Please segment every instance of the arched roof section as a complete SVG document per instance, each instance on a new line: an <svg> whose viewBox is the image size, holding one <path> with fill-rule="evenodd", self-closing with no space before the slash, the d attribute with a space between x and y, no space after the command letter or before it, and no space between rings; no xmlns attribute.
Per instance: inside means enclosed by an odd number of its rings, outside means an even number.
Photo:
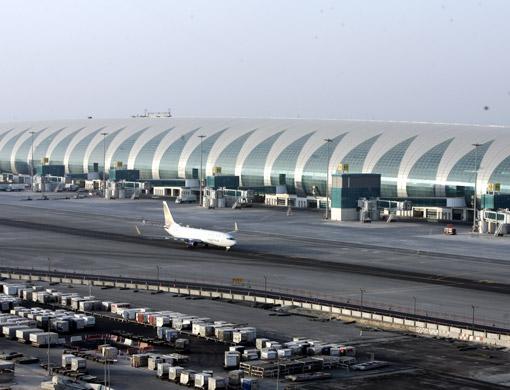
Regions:
<svg viewBox="0 0 510 390"><path fill-rule="evenodd" d="M310 132L296 140L283 149L273 163L271 168L270 183L271 186L275 186L279 184L279 174L285 174L286 176L285 183L289 192L295 192L295 180L294 176L296 163L302 149L307 141L315 132Z"/></svg>
<svg viewBox="0 0 510 390"><path fill-rule="evenodd" d="M260 187L265 187L264 172L267 157L273 145L284 132L283 130L270 136L261 142L254 148L251 151L244 161L243 164L242 173L240 178L241 186Z"/></svg>
<svg viewBox="0 0 510 390"><path fill-rule="evenodd" d="M405 175L406 179L406 194L403 196L416 197L432 197L436 195L435 189L437 172L439 165L444 154L450 144L453 140L453 137L427 150L414 164L409 173Z"/></svg>
<svg viewBox="0 0 510 390"><path fill-rule="evenodd" d="M325 195L326 191L326 179L328 167L328 147L330 153L329 158L340 142L346 134L346 132L332 139L332 141L330 145L323 140L319 147L316 147L312 154L306 159L304 167L300 170L301 174L300 176L296 176L296 190L300 195L311 194L314 185L317 189L319 195ZM331 175L335 171L331 169L331 157L329 163L329 171Z"/></svg>
<svg viewBox="0 0 510 390"><path fill-rule="evenodd" d="M160 161L159 167L159 178L164 179L168 179L177 178L179 174L178 169L180 159L182 151L188 141L199 129L194 129L183 135L172 143L169 146L163 155Z"/></svg>
<svg viewBox="0 0 510 390"><path fill-rule="evenodd" d="M240 151L243 146L256 129L248 132L236 138L231 142L224 148L216 159L211 156L213 154L213 150L211 150L209 161L210 167L207 172L210 176L210 170L215 166L221 167L222 173L224 175L235 175L236 163L239 157Z"/></svg>
<svg viewBox="0 0 510 390"><path fill-rule="evenodd" d="M111 129L107 127L103 131L98 133L93 137L84 154L83 167L84 172L87 173L93 170L94 163L98 163L99 170L105 173L109 172L109 165L106 164L109 158L108 151L109 146L118 133L122 131L125 127ZM106 133L106 135L102 134Z"/></svg>
<svg viewBox="0 0 510 390"><path fill-rule="evenodd" d="M381 174L381 196L388 197L397 197L397 179L403 157L411 143L415 140L416 136L412 136L396 145L393 147L382 156L380 158L373 168L372 173Z"/></svg>
<svg viewBox="0 0 510 390"><path fill-rule="evenodd" d="M111 167L118 161L122 162L123 166L127 166L129 154L136 141L149 127L145 127L137 130L131 127L132 128L127 128L117 134L109 146L107 153L108 158L106 161L106 166Z"/></svg>
<svg viewBox="0 0 510 390"><path fill-rule="evenodd" d="M153 179L153 161L155 157L156 150L166 135L171 132L175 128L170 128L162 131L159 130L157 133L151 132L153 137L144 142L142 147L135 153L136 157L131 166L128 165L129 169L138 169L140 172L140 178L146 180ZM145 137L149 131L147 131L141 136L145 138ZM132 149L130 156L130 160L134 153ZM134 149L137 144L135 143Z"/></svg>

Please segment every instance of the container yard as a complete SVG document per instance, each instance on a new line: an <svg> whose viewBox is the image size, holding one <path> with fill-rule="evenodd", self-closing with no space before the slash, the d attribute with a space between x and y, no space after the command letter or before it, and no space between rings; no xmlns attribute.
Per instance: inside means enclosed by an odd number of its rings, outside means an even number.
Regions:
<svg viewBox="0 0 510 390"><path fill-rule="evenodd" d="M6 280L2 282L0 326L5 337L0 340L0 350L16 351L16 359L34 357L33 371L48 369L47 346L51 352L50 367L54 379L41 385L49 389L69 380L81 381L83 388L110 381L112 388L131 388L122 378L125 372L143 373L139 381L149 381L155 389L188 386L205 389L273 389L277 381L283 389L289 386L331 386L341 379L343 388L354 388L365 371L370 371L372 381L379 378L391 388L391 377L399 383L407 381L434 381L434 374L439 378L438 368L426 357L437 349L443 354L459 361L454 364L456 370L466 370L462 363L481 353L490 354L501 370L507 369L507 352L496 349L467 348L462 342L454 343L430 339L417 340L404 334L376 331L356 324L321 320L321 317L294 316L290 327L287 317L272 316L273 308L259 308L215 300L192 300L173 294L143 292L135 290L66 285L32 284ZM99 302L86 311L75 302ZM54 328L58 322L69 323L68 327ZM466 388L479 388L480 383L471 382ZM458 379L451 378L451 389L458 385ZM320 337L326 329L327 339ZM358 336L354 338L352 330L357 330ZM53 332L44 331L49 325Z"/></svg>

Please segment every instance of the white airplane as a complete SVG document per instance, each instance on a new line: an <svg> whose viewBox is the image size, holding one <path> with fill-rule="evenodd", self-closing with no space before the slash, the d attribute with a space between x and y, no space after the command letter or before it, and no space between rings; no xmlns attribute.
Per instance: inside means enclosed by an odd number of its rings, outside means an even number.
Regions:
<svg viewBox="0 0 510 390"><path fill-rule="evenodd" d="M225 249L228 250L236 244L236 241L232 234L233 233L238 231L237 223L235 223L235 231L226 233L217 231L193 228L186 226L182 226L175 221L171 213L167 203L163 200L163 207L165 223L164 224L164 230L175 240L179 240L183 241L191 248L200 245L206 246L210 245L227 248ZM142 236L140 230L136 227L138 234Z"/></svg>

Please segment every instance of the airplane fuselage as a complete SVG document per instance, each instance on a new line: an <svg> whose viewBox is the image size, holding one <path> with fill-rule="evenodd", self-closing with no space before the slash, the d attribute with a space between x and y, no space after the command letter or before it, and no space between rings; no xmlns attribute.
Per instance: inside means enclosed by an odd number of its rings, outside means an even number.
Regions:
<svg viewBox="0 0 510 390"><path fill-rule="evenodd" d="M216 231L186 227L180 225L174 222L171 226L165 226L165 231L175 239L185 241L190 246L195 246L199 244L203 244L212 245L229 249L236 244L236 241L231 234Z"/></svg>

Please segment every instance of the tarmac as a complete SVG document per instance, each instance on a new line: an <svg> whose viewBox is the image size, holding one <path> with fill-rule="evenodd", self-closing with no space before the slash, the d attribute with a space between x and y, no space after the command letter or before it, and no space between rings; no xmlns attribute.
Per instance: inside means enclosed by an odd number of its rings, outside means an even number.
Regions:
<svg viewBox="0 0 510 390"><path fill-rule="evenodd" d="M0 198L0 257L4 266L33 267L127 276L146 276L154 278L159 271L159 278L198 281L230 285L233 278L241 278L245 285L275 291L283 291L311 297L321 297L359 303L362 289L364 305L413 312L416 298L416 313L467 321L471 320L474 305L476 322L510 328L510 309L507 293L496 293L482 289L497 282L506 283L510 280L510 261L505 257L510 244L509 237L476 236L469 233L469 226L458 226L459 236L443 236L442 225L397 222L371 224L323 222L319 212L295 210L289 217L284 209L257 207L239 210L224 209L208 210L192 205L170 205L177 221L193 226L227 231L232 230L236 220L241 230L237 234L239 244L229 252L210 248L186 249L184 244L170 240L138 240L134 225L139 226L144 235L164 237L165 232L156 225L163 222L161 200L105 200L96 198L84 199L37 200L41 194L35 194L32 201L26 201L27 193L1 193ZM480 289L441 282L447 276L462 277L482 285ZM434 279L422 280L405 278L400 272L425 272ZM376 271L353 269L359 266L376 267ZM62 197L66 194L50 194L54 197ZM151 222L144 225L142 219Z"/></svg>

